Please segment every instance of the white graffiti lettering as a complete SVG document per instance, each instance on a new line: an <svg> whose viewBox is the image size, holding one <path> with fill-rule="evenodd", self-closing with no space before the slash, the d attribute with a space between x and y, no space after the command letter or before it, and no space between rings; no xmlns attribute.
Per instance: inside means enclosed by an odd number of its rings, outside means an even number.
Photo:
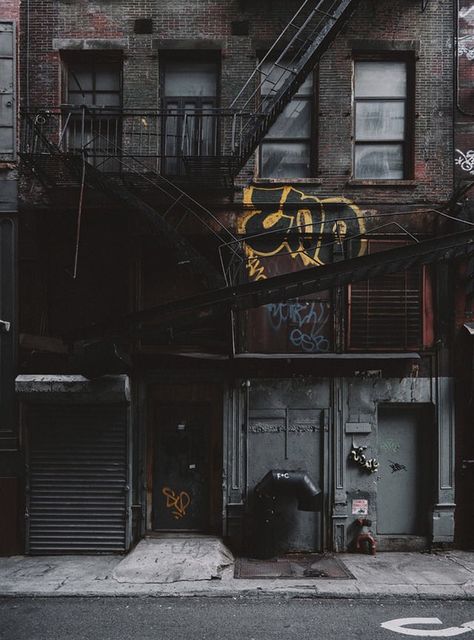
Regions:
<svg viewBox="0 0 474 640"><path fill-rule="evenodd" d="M464 171L468 172L474 176L474 150L469 150L464 153L461 150L457 149L455 151L458 155L455 159L455 164L459 166Z"/></svg>

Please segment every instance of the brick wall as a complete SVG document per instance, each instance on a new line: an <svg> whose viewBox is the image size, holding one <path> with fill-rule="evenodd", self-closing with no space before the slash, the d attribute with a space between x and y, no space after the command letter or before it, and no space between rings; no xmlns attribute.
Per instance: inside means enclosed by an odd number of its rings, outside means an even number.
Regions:
<svg viewBox="0 0 474 640"><path fill-rule="evenodd" d="M319 141L313 142L317 147L319 183L305 184L304 191L324 195L343 195L361 204L410 204L442 203L448 198L452 188L452 17L451 4L432 0L423 14L416 0L379 1L363 0L344 29L324 56L320 66ZM234 0L163 0L159 3L143 0L104 1L36 0L30 4L30 34L29 73L30 101L32 105L58 104L61 100L61 80L59 52L53 47L55 39L121 39L124 43L124 106L149 108L155 106L159 97L159 73L160 49L173 46L192 47L195 40L207 40L221 48L222 75L221 102L223 106L230 102L255 65L256 51L270 44L300 3L286 0L250 4ZM368 40L393 43L399 48L408 47L416 51L415 150L415 173L413 183L398 186L356 187L349 183L352 159L352 48L354 43ZM153 34L140 35L132 33L136 18L153 18ZM231 36L231 21L248 20L250 32L248 36ZM253 166L251 161L242 175L242 185L252 177Z"/></svg>

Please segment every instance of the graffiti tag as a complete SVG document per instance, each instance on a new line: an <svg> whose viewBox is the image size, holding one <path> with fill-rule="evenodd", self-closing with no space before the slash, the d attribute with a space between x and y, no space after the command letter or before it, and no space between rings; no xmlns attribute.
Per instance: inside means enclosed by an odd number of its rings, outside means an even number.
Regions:
<svg viewBox="0 0 474 640"><path fill-rule="evenodd" d="M330 317L329 309L329 305L322 302L308 302L304 303L296 301L295 302L271 304L265 305L269 316L270 325L274 331L278 331L289 322L293 326L288 337L291 344L295 347L309 353L320 352L327 352L329 349L329 342L322 332Z"/></svg>
<svg viewBox="0 0 474 640"><path fill-rule="evenodd" d="M400 464L389 460L390 466L392 473L393 473L404 470L405 471L407 470L405 465Z"/></svg>
<svg viewBox="0 0 474 640"><path fill-rule="evenodd" d="M177 520L182 518L186 515L186 511L192 501L188 493L184 491L177 493L168 487L163 487L162 492L166 499L166 507L172 509L173 509L172 516Z"/></svg>
<svg viewBox="0 0 474 640"><path fill-rule="evenodd" d="M244 244L247 260L247 268L251 281L268 277L268 262L263 263L259 258L273 257L278 255L287 256L294 260L299 260L304 267L327 264L333 255L323 246L323 236L333 236L342 242L348 233L356 235L365 233L365 219L360 210L348 199L341 197L320 199L289 186L274 188L258 188L253 186L244 190L244 204L253 206L238 219L238 232L248 236ZM361 240L356 255L363 255L366 250L366 243Z"/></svg>
<svg viewBox="0 0 474 640"><path fill-rule="evenodd" d="M469 150L464 153L461 150L457 149L455 151L458 155L455 159L455 164L459 166L462 170L474 175L474 150Z"/></svg>
<svg viewBox="0 0 474 640"><path fill-rule="evenodd" d="M383 441L380 446L385 451L397 452L400 448L400 446L398 442L392 439L388 439L384 441Z"/></svg>

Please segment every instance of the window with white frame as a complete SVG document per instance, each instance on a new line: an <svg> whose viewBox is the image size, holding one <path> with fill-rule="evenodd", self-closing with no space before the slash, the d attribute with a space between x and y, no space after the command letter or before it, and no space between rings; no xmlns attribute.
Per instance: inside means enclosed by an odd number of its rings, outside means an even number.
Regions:
<svg viewBox="0 0 474 640"><path fill-rule="evenodd" d="M313 80L311 72L293 98L285 108L268 132L259 148L259 178L278 179L307 178L311 176L311 142L313 91ZM283 84L289 74L278 66L271 71L272 62L262 64L262 71L268 75L262 85L261 90L262 96L278 89L278 85Z"/></svg>
<svg viewBox="0 0 474 640"><path fill-rule="evenodd" d="M358 179L398 180L410 177L408 128L408 62L399 60L356 60L354 64L354 149L353 178Z"/></svg>

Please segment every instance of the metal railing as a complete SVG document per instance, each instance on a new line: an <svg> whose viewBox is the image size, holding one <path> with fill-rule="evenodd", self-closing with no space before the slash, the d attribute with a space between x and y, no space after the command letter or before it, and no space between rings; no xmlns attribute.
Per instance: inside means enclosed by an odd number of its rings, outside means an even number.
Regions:
<svg viewBox="0 0 474 640"><path fill-rule="evenodd" d="M90 164L105 172L119 172L121 166L117 158L128 158L132 163L134 159L140 160L140 168L172 176L187 174L187 162L194 161L194 165L201 158L208 168L214 160L220 167L226 159L233 164L238 161L240 147L242 143L242 133L253 114L240 114L220 109L211 109L190 111L162 110L131 110L83 106L64 105L59 108L46 108L23 114L21 149L23 153L34 155L51 152L43 140L44 137L63 152L84 155Z"/></svg>

